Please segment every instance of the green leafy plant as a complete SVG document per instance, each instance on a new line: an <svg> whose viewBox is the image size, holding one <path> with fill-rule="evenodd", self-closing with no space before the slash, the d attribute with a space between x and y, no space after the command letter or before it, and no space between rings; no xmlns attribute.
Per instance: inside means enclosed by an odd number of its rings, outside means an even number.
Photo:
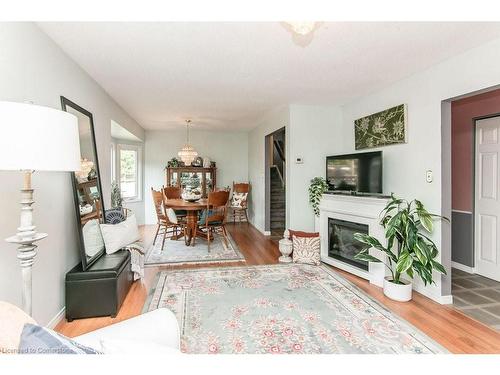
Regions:
<svg viewBox="0 0 500 375"><path fill-rule="evenodd" d="M119 186L116 182L117 181L113 181L111 185L111 204L112 208L121 208L122 206L123 200L120 187Z"/></svg>
<svg viewBox="0 0 500 375"><path fill-rule="evenodd" d="M309 202L313 208L315 216L319 216L320 213L319 206L322 194L324 194L328 187L327 181L321 177L314 177L311 181L308 191L309 191Z"/></svg>
<svg viewBox="0 0 500 375"><path fill-rule="evenodd" d="M383 262L392 274L391 282L402 285L401 276L405 273L412 279L415 273L420 276L425 285L434 283L433 276L433 270L446 274L444 267L434 259L438 256L438 249L428 235L432 233L435 219L450 220L441 216L429 213L420 201L415 199L409 202L391 195L391 200L382 212L381 224L384 228L387 246L383 246L377 239L366 234L358 233L354 234L355 239L367 246L354 257L357 259L370 262ZM387 263L369 254L370 248L378 249L387 255Z"/></svg>
<svg viewBox="0 0 500 375"><path fill-rule="evenodd" d="M171 167L176 168L180 166L180 160L175 157L172 158L172 159L167 162L167 167Z"/></svg>

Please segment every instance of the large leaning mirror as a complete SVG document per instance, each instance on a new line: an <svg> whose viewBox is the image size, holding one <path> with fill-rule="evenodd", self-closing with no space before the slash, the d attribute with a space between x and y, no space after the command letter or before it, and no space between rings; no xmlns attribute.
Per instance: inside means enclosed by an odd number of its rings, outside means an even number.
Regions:
<svg viewBox="0 0 500 375"><path fill-rule="evenodd" d="M64 97L61 97L61 104L63 110L76 116L78 120L79 133L81 157L81 170L76 172L72 173L75 205L79 234L79 244L83 270L87 270L104 252L105 248L100 231L99 224L105 221L103 214L104 210L100 177L93 121L93 117L91 113Z"/></svg>

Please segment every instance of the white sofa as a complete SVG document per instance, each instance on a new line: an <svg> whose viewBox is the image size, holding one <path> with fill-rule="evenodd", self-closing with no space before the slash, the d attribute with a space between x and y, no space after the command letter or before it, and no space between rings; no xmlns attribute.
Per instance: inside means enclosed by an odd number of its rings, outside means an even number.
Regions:
<svg viewBox="0 0 500 375"><path fill-rule="evenodd" d="M74 338L77 342L106 353L117 354L137 353L141 354L156 353L160 352L164 354L180 354L180 333L176 317L169 309L161 308L120 322ZM15 352L19 345L19 341L23 326L27 323L37 324L34 320L17 307L8 303L0 301L0 348L4 353Z"/></svg>
<svg viewBox="0 0 500 375"><path fill-rule="evenodd" d="M163 351L170 354L180 353L180 336L179 327L175 315L169 310L165 308L161 308L97 330L77 337L72 338L77 342L90 347L113 353L124 353L129 351L133 353L147 354L151 352L159 352Z"/></svg>

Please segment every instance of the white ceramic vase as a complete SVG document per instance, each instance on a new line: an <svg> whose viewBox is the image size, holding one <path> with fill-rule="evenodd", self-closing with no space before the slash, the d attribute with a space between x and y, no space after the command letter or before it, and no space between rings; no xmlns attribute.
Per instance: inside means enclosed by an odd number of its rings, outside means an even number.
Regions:
<svg viewBox="0 0 500 375"><path fill-rule="evenodd" d="M412 283L405 280L399 280L404 284L396 284L390 281L392 279L391 275L384 278L383 288L385 296L396 301L402 302L406 302L412 300Z"/></svg>

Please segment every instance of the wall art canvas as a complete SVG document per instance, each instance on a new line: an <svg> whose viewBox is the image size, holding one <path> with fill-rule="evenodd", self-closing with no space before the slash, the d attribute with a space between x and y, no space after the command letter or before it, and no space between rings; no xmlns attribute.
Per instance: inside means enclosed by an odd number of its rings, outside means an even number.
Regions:
<svg viewBox="0 0 500 375"><path fill-rule="evenodd" d="M402 143L406 143L407 123L407 104L402 104L383 111L358 119L354 121L355 129L355 149L358 150Z"/></svg>

